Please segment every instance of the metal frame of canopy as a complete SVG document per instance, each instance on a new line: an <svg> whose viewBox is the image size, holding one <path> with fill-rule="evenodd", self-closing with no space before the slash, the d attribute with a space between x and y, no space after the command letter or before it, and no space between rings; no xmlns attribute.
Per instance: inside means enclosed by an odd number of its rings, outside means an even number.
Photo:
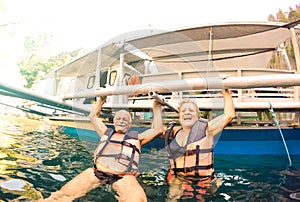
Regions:
<svg viewBox="0 0 300 202"><path fill-rule="evenodd" d="M230 88L239 89L259 87L288 86L299 86L299 74L244 76L239 75L231 77L224 81L215 83L217 72L234 68L238 70L247 69L254 67L266 70L266 60L270 58L270 52L276 50L277 46L290 36L295 47L297 70L300 69L299 47L296 39L294 26L296 26L300 21L288 24L282 23L256 23L238 23L214 24L168 31L156 30L147 30L143 32L138 32L136 36L130 33L122 38L113 39L102 46L80 58L77 59L64 66L59 68L50 74L57 79L64 77L81 77L92 72L100 70L103 66L116 65L120 65L120 72L124 73L124 66L137 63L144 60L152 60L158 64L170 68L159 69L158 75L169 69L179 73L191 71L211 71L216 73L212 76L203 78L195 78L179 79L171 81L158 82L127 86L109 86L103 89L86 92L81 92L70 94L66 94L61 98L46 95L25 89L15 87L0 83L2 94L10 95L27 99L51 106L59 108L66 111L71 110L85 114L87 114L91 108L79 103L66 101L64 99L74 99L82 97L94 97L99 96L132 94L132 92L146 94L150 91L161 92L165 92L185 90L195 90L221 88ZM240 103L236 106L247 108L254 108L253 103ZM122 77L118 77L116 84L122 84ZM209 62L214 62L214 66L205 67ZM96 81L100 81L99 74L95 74ZM297 99L296 98L294 105L287 105L297 107ZM118 108L122 107L122 103L116 106L110 106ZM298 98L297 92L294 96ZM138 107L138 103L137 105L131 107Z"/></svg>

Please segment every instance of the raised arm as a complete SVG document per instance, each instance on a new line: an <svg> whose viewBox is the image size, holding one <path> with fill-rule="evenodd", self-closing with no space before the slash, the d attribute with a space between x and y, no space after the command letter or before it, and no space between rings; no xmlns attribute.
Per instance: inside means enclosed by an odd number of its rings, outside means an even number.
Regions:
<svg viewBox="0 0 300 202"><path fill-rule="evenodd" d="M232 97L230 91L227 89L226 89L222 91L224 99L224 114L217 117L210 121L209 120L207 131L208 135L210 135L214 136L221 132L231 121L235 116L235 111Z"/></svg>
<svg viewBox="0 0 300 202"><path fill-rule="evenodd" d="M91 122L95 130L100 137L101 138L105 131L106 131L107 127L102 121L99 117L102 109L102 107L106 100L106 97L100 97L100 98L97 102L97 103L93 108L89 116Z"/></svg>
<svg viewBox="0 0 300 202"><path fill-rule="evenodd" d="M139 140L140 138L141 145L143 145L151 141L156 137L159 135L161 135L163 131L163 127L162 112L162 105L154 99L153 104L153 119L152 123L151 128L145 131L139 135Z"/></svg>

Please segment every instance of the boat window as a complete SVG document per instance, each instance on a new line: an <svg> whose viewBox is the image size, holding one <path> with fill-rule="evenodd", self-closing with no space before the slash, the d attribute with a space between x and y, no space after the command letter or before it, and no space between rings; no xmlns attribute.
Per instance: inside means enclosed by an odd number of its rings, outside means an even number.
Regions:
<svg viewBox="0 0 300 202"><path fill-rule="evenodd" d="M100 82L99 83L100 87L105 88L107 81L107 79L108 71L100 71Z"/></svg>
<svg viewBox="0 0 300 202"><path fill-rule="evenodd" d="M112 86L113 86L116 80L117 76L117 71L115 70L111 72L110 75L109 85Z"/></svg>
<svg viewBox="0 0 300 202"><path fill-rule="evenodd" d="M95 76L90 76L87 84L87 89L89 89L93 88L95 81Z"/></svg>

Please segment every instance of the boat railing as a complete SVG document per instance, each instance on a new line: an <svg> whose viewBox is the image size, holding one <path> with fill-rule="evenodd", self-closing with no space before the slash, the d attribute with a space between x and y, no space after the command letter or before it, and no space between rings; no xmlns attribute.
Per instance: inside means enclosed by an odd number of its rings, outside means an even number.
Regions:
<svg viewBox="0 0 300 202"><path fill-rule="evenodd" d="M258 88L246 89L240 90L242 89L230 89L230 91L235 103L254 103L265 102L275 103L294 102L298 100L295 96L295 87L281 88L276 88L272 87L270 88ZM210 90L197 90L174 92L164 93L163 95L165 99L169 102L174 104L179 102L184 99L188 98L193 100L197 102L204 109L209 110L211 105L217 103L223 103L223 97L220 89L212 89ZM150 97L147 95L139 95L132 97L128 97L129 101L142 101L149 100ZM256 105L252 104L252 108L254 106Z"/></svg>
<svg viewBox="0 0 300 202"><path fill-rule="evenodd" d="M295 71L286 70L270 69L233 69L224 69L216 70L208 72L203 70L204 71L171 72L173 73L167 72L158 74L144 75L140 75L141 83L145 84L157 81L164 81L180 79L200 78L205 79L210 76L216 77L220 74L227 74L230 76L238 77L249 76L265 75L288 74L295 74ZM247 102L263 100L270 99L270 101L276 101L280 102L291 101L298 101L298 97L296 92L298 88L294 87L279 87L276 86L272 87L264 88L238 89L230 89L232 93L233 98L240 102ZM182 92L173 92L169 99L176 98L182 99L187 98L212 99L216 98L220 98L220 89L207 89L203 90L190 90ZM221 80L220 79L220 84L220 88L222 88Z"/></svg>
<svg viewBox="0 0 300 202"><path fill-rule="evenodd" d="M265 88L245 89L241 90L237 89L230 89L233 99L237 102L253 102L266 101L266 97L269 102L288 102L295 101L295 98L294 93L295 89L292 87L288 88ZM192 90L194 91L183 92L182 94L182 98L202 99L203 102L206 98L210 100L210 102L213 102L213 99L218 99L222 98L222 95L220 90L198 90L200 91Z"/></svg>

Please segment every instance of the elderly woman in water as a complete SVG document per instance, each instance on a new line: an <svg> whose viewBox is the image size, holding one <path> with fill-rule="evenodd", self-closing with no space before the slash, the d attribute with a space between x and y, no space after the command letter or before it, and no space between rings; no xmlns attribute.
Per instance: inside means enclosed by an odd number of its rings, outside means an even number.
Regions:
<svg viewBox="0 0 300 202"><path fill-rule="evenodd" d="M169 186L169 201L175 200L182 198L189 198L196 197L198 200L202 198L202 194L214 192L222 184L222 180L218 179L214 177L213 157L214 137L222 131L231 121L235 117L235 112L232 97L229 89L222 90L224 101L224 114L221 115L209 121L199 118L200 114L197 104L188 99L182 101L179 106L179 118L180 126L176 126L173 122L170 127L165 131L166 147L170 163L170 168L168 172L167 179Z"/></svg>

